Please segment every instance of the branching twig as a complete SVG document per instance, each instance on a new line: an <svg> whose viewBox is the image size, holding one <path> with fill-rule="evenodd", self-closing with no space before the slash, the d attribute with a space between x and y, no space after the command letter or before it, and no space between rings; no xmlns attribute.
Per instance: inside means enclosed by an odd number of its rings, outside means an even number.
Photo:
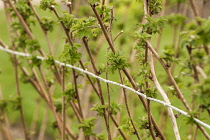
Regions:
<svg viewBox="0 0 210 140"><path fill-rule="evenodd" d="M152 58L152 53L153 52L149 51L150 65L152 77L152 79L156 87L160 93L166 103L170 104L169 98L167 96L165 92L159 83L157 79L155 71L153 57ZM170 108L168 108L168 113L171 119L172 124L174 132L176 139L177 140L181 140L177 124L175 116L172 109Z"/></svg>

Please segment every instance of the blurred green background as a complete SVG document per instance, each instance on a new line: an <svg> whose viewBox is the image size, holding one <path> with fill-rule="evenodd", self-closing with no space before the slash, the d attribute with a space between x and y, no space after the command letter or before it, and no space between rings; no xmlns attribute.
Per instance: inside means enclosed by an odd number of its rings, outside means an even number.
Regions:
<svg viewBox="0 0 210 140"><path fill-rule="evenodd" d="M110 5L114 5L114 15L115 19L113 23L113 36L117 35L122 29L124 31L122 35L118 38L115 44L120 49L125 52L126 59L129 59L129 53L132 47L133 48L135 43L134 34L137 29L137 23L140 23L143 16L142 2L137 2L134 0L132 2L126 1L121 2L117 1L113 1ZM39 130L40 125L44 115L46 104L41 100L39 105L37 101L39 96L32 86L29 84L24 84L21 80L20 87L22 96L23 106L24 113L28 128L30 128L32 124L33 120L33 116L36 109L40 104L40 111L38 117L38 126L37 130ZM11 60L11 56L5 52L0 51L0 89L3 94L3 99L11 98L16 96L15 80L14 75L14 69ZM64 39L63 39L65 35L60 25L58 23L53 32L48 35L50 35L50 39L54 47L57 58L62 49L64 43ZM8 30L8 26L5 15L5 10L0 10L0 39L4 41L7 45L11 46L10 39ZM163 31L163 35L161 40L161 44L160 53L162 48L173 43L173 28L167 24ZM188 140L189 127L184 119L186 117L182 116L177 119L177 120L181 136L183 140ZM34 35L39 41L44 50L47 52L47 44L44 37L42 33L39 25L35 25L32 29ZM55 130L52 127L53 117L50 111L48 120L47 133L48 137L52 140L54 140L56 136ZM20 117L18 111L8 111L8 116L11 124L16 125L20 125ZM160 120L159 116L163 106L156 103L152 103L152 113L157 121ZM171 140L175 139L169 118L168 117L168 121L165 132L166 138ZM159 82L163 82L167 79L163 69L158 63L156 68L158 77L161 77ZM80 7L78 17L85 15L93 15L93 13L89 13L90 9L89 9L87 4L85 4ZM38 6L36 6L36 9L41 16L47 16L51 17L56 21L58 21L52 13L52 12L40 10ZM175 97L171 97L172 106L173 105L181 109L185 110L183 106L179 100ZM99 53L100 58L98 58L97 63L98 65L105 61L104 51L107 47L102 47L105 49L101 49ZM183 87L182 90L188 102L191 102L191 91ZM135 111L135 117L146 115L146 113L142 110L142 106ZM111 86L113 93L113 98L117 97L113 92L119 90L119 88L115 86ZM199 131L196 139L201 140L206 139ZM152 36L152 44L155 45L156 41L157 35ZM56 7L60 13L62 15L62 10L59 5ZM58 87L55 94L60 94L61 92ZM111 79L115 81L117 76L112 75ZM107 44L103 42L102 46L107 46ZM180 68L176 68L177 74ZM159 95L157 99L162 99ZM94 44L94 42L90 42L90 44ZM210 122L209 118L208 121L204 122ZM19 78L21 75L19 72ZM103 89L105 92L106 88ZM105 87L105 84L102 85ZM205 117L206 119L207 113Z"/></svg>

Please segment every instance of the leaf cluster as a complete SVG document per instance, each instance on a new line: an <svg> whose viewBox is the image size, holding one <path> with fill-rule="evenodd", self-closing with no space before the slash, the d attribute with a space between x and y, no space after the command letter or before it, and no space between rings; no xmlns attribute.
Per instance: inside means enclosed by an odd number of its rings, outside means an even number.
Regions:
<svg viewBox="0 0 210 140"><path fill-rule="evenodd" d="M115 53L112 52L108 53L107 57L108 61L109 64L108 69L109 70L113 73L117 70L119 70L117 69L121 70L125 68L130 66L130 64L126 62L124 55L123 57L123 52L119 51L118 51Z"/></svg>
<svg viewBox="0 0 210 140"><path fill-rule="evenodd" d="M208 106L209 103L210 105L210 99L209 101L210 97L210 78L206 78L208 79L203 80L199 85L198 87L200 95L200 99L202 100L202 104L206 106Z"/></svg>
<svg viewBox="0 0 210 140"><path fill-rule="evenodd" d="M31 67L36 67L34 66L40 67L42 63L42 60L38 59L37 56L34 55L30 57L31 63L28 65Z"/></svg>
<svg viewBox="0 0 210 140"><path fill-rule="evenodd" d="M162 6L161 0L151 0L151 1L148 6L149 6L151 15L154 15L159 13L159 11L160 13L163 7Z"/></svg>
<svg viewBox="0 0 210 140"><path fill-rule="evenodd" d="M79 128L82 128L85 136L91 136L89 135L95 136L95 133L93 132L95 124L94 122L96 118L92 117L93 118L83 119L81 124L78 125Z"/></svg>
<svg viewBox="0 0 210 140"><path fill-rule="evenodd" d="M45 59L45 63L50 67L55 65L55 61L53 56L51 55L49 56Z"/></svg>
<svg viewBox="0 0 210 140"><path fill-rule="evenodd" d="M102 21L106 27L107 26L110 24L110 20L112 20L111 17L111 7L103 5L101 6L97 6L96 8L99 14L99 15L103 15L102 17Z"/></svg>
<svg viewBox="0 0 210 140"><path fill-rule="evenodd" d="M84 37L91 38L96 36L102 31L99 28L98 24L96 22L96 18L92 17L87 18L85 17L80 19L76 18L74 18L74 16L68 13L64 13L64 16L60 17L60 19L59 20L64 23L65 27L73 34L73 37L77 37L81 38Z"/></svg>
<svg viewBox="0 0 210 140"><path fill-rule="evenodd" d="M73 36L78 36L80 38L84 37L84 36L88 38L91 38L97 36L97 33L98 35L101 31L98 27L98 25L96 23L96 18L92 17L88 17L90 18L86 18L78 19L76 23L76 24L71 27L71 30L73 34Z"/></svg>
<svg viewBox="0 0 210 140"><path fill-rule="evenodd" d="M15 4L15 6L17 10L27 22L29 21L33 21L33 23L35 22L31 19L33 16L33 12L29 5L27 4L27 0L18 0ZM16 17L16 13L15 15L14 11L10 11L12 12L12 16L15 17Z"/></svg>
<svg viewBox="0 0 210 140"><path fill-rule="evenodd" d="M146 47L147 43L146 44L147 39L151 37L151 35L145 32L139 31L137 31L134 36L136 40L137 38L138 40L138 41L134 48L135 49L140 50L142 48Z"/></svg>
<svg viewBox="0 0 210 140"><path fill-rule="evenodd" d="M40 9L44 10L44 11L51 8L51 6L53 6L57 5L55 2L55 0L42 0L40 3Z"/></svg>
<svg viewBox="0 0 210 140"><path fill-rule="evenodd" d="M162 50L162 55L159 57L162 59L166 62L166 66L169 67L170 67L172 63L178 63L178 59L174 57L174 51L173 53L172 49L168 48Z"/></svg>
<svg viewBox="0 0 210 140"><path fill-rule="evenodd" d="M27 39L26 42L26 46L31 54L32 53L35 51L38 51L41 47L39 43L36 39Z"/></svg>
<svg viewBox="0 0 210 140"><path fill-rule="evenodd" d="M69 44L65 44L64 47L64 49L60 55L59 58L62 62L69 63L74 65L75 64L80 60L81 60L81 55L82 57L81 53L79 53L78 54L77 49L81 47L81 45L76 43L75 42L71 48Z"/></svg>
<svg viewBox="0 0 210 140"><path fill-rule="evenodd" d="M99 3L100 3L100 0L88 0L88 2L92 5Z"/></svg>
<svg viewBox="0 0 210 140"><path fill-rule="evenodd" d="M145 19L148 21L148 22L144 24L141 24L138 26L142 27L142 32L146 32L148 34L155 34L160 32L160 29L164 27L164 26L168 21L164 18L160 17L156 19L151 17L148 15L147 14Z"/></svg>
<svg viewBox="0 0 210 140"><path fill-rule="evenodd" d="M128 118L125 123L125 124L122 125L117 128L120 129L126 132L128 136L129 135L134 135L135 134L135 130L131 122L130 118Z"/></svg>
<svg viewBox="0 0 210 140"><path fill-rule="evenodd" d="M153 87L149 87L151 88L147 88L145 92L145 94L149 97L156 98L157 96L157 89Z"/></svg>
<svg viewBox="0 0 210 140"><path fill-rule="evenodd" d="M117 114L120 110L120 109L123 105L118 104L114 102L113 101L110 105L110 113L113 115L117 115Z"/></svg>
<svg viewBox="0 0 210 140"><path fill-rule="evenodd" d="M74 87L71 83L69 83L66 88L64 92L65 93L63 93L66 98L67 102L74 100L76 97L76 93Z"/></svg>
<svg viewBox="0 0 210 140"><path fill-rule="evenodd" d="M181 45L182 47L188 45L192 47L196 47L196 48L201 45L203 44L204 45L208 45L210 42L210 40L208 36L210 36L210 18L208 19L200 19L202 18L198 19L200 23L200 26L194 26L196 25L192 23L187 26L186 30L181 33L182 41L182 45Z"/></svg>
<svg viewBox="0 0 210 140"><path fill-rule="evenodd" d="M10 109L14 111L16 111L20 109L21 105L21 97L15 97L8 99L4 99L0 100L0 111L3 112L4 112Z"/></svg>
<svg viewBox="0 0 210 140"><path fill-rule="evenodd" d="M41 26L45 31L49 31L52 32L54 28L55 23L54 19L53 21L50 17L42 17L41 20Z"/></svg>
<svg viewBox="0 0 210 140"><path fill-rule="evenodd" d="M104 110L109 106L107 105L95 104L97 105L93 105L95 106L91 108L90 111L96 111L97 113L97 115L102 116L103 116L104 112Z"/></svg>
<svg viewBox="0 0 210 140"><path fill-rule="evenodd" d="M147 117L143 116L142 118L139 118L139 129L149 129L149 122Z"/></svg>

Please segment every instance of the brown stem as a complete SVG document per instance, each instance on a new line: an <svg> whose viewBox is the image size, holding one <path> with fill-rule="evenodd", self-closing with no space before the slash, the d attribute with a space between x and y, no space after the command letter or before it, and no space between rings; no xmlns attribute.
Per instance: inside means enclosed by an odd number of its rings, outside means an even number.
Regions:
<svg viewBox="0 0 210 140"><path fill-rule="evenodd" d="M170 80L174 87L177 92L179 98L187 109L187 110L191 111L191 110L181 91L178 86L170 71L166 65L160 57L158 53L155 51L150 42L147 41L147 45L148 47L152 52L161 64L166 72Z"/></svg>
<svg viewBox="0 0 210 140"><path fill-rule="evenodd" d="M157 53L153 48L151 44L149 43L151 42L147 42L149 48L155 56L159 61L163 67L167 74L170 80L174 87L177 92L179 98L182 102L186 108L187 110L191 112L192 111L185 99L175 80L172 75L170 71L166 66L163 61ZM198 127L201 131L207 138L210 137L203 127L202 127L198 125L196 125L200 127Z"/></svg>
<svg viewBox="0 0 210 140"><path fill-rule="evenodd" d="M107 125L108 139L111 140L112 140L112 139L110 130L109 119L110 114L109 116L110 112L110 101L111 103L110 94L110 88L108 83L106 84L107 88L108 102L107 113L108 111L107 116ZM108 73L106 73L106 78L108 81Z"/></svg>
<svg viewBox="0 0 210 140"><path fill-rule="evenodd" d="M99 75L94 62L93 58L91 53L87 42L87 38L85 37L83 37L83 41L86 49L90 58L92 66L93 66L93 69L96 75ZM98 94L102 105L105 105L104 99L103 97L101 85L99 80L97 78L96 82L97 81L98 88L99 90L99 94ZM106 110L104 108L104 113L103 115L104 117L107 130L109 130L109 124L107 116L108 117L106 114ZM111 136L110 131L108 131L108 136Z"/></svg>
<svg viewBox="0 0 210 140"><path fill-rule="evenodd" d="M67 5L69 9L69 13L72 14L72 7L73 3L72 5L72 0L69 0L69 2L67 2Z"/></svg>
<svg viewBox="0 0 210 140"><path fill-rule="evenodd" d="M95 14L98 21L101 27L102 31L103 32L106 39L112 51L115 53L117 51L115 51L113 43L109 37L104 25L103 24L103 23L97 11L96 10L96 5L91 5L91 7L94 13ZM131 83L134 89L138 90L138 88L133 79L129 74L126 69L123 69L123 71L126 76ZM164 139L165 140L163 133L161 131L155 121L153 117L152 116L152 121L162 140ZM138 96L143 104L144 107L147 111L147 106L145 101L144 101L143 97L139 96Z"/></svg>
<svg viewBox="0 0 210 140"><path fill-rule="evenodd" d="M19 86L18 73L18 67L17 69L18 65L18 62L16 58L16 55L13 55L14 66L15 72L15 80L17 93L19 98L21 98L20 85ZM30 140L27 130L25 122L24 113L23 114L22 100L18 101L20 102L19 106L20 112L21 122L22 122L25 138L26 140ZM15 50L15 46L13 46L13 50Z"/></svg>
<svg viewBox="0 0 210 140"><path fill-rule="evenodd" d="M209 135L205 130L204 128L199 125L197 125L197 126L207 139L208 140L210 140L210 136Z"/></svg>
<svg viewBox="0 0 210 140"><path fill-rule="evenodd" d="M35 88L43 99L44 99L52 111L53 114L56 121L58 125L58 129L61 134L62 122L61 117L59 115L55 110L55 107L54 106L48 97L47 97L45 92L44 89L40 83L40 81L39 81L37 76L35 73L35 79L37 80L35 80L31 78L29 79L31 83ZM70 137L75 140L77 139L76 137L67 126L66 129ZM25 68L21 67L21 69L25 75L29 77L29 74Z"/></svg>
<svg viewBox="0 0 210 140"><path fill-rule="evenodd" d="M46 30L41 26L41 20L38 15L35 9L30 0L27 0L28 3L34 13L35 16L39 24L40 25L43 32L45 36L48 46L50 54L51 55L53 55L52 48L52 46L50 42L49 37Z"/></svg>
<svg viewBox="0 0 210 140"><path fill-rule="evenodd" d="M97 74L98 76L98 72L93 58L90 50L88 45L87 38L85 37L83 37L83 42L89 57L94 71L96 75Z"/></svg>
<svg viewBox="0 0 210 140"><path fill-rule="evenodd" d="M147 100L147 104L148 108L147 106L148 110L147 112L148 116L149 128L149 129L152 136L153 140L156 140L156 138L153 131L152 126L151 117L150 104L150 100Z"/></svg>
<svg viewBox="0 0 210 140"><path fill-rule="evenodd" d="M138 140L141 140L140 135L139 135L135 125L131 116L130 111L128 104L127 96L126 91L123 87L124 98L125 96L124 100L125 99L126 110L128 114L130 120L135 132L133 133L137 136ZM121 72L119 71L121 70L118 70L120 78L122 84L124 84Z"/></svg>
<svg viewBox="0 0 210 140"><path fill-rule="evenodd" d="M76 116L79 123L83 122L81 121L82 117L81 119L79 111L78 109L75 104L75 103L72 102L74 101L70 101L69 103L71 106L71 107L73 110Z"/></svg>
<svg viewBox="0 0 210 140"><path fill-rule="evenodd" d="M107 89L108 102L107 113L108 111L107 116L107 121L108 125L107 123L108 138L110 140L112 139L110 130L110 126L109 121L111 112L110 111L111 98L110 93L110 87L108 83L106 83ZM110 79L108 78L109 76L107 71L106 74L106 80ZM106 68L108 67L108 63L107 61ZM108 53L108 49L107 47L107 51Z"/></svg>
<svg viewBox="0 0 210 140"><path fill-rule="evenodd" d="M62 21L60 21L61 24L64 30L67 37L68 41L71 46L73 46L73 42L69 34L69 30L67 29ZM51 6L51 9L55 14L58 19L60 19L60 17L58 13L54 7L55 6Z"/></svg>
<svg viewBox="0 0 210 140"><path fill-rule="evenodd" d="M41 26L41 20L39 16L34 7L30 1L31 0L28 0L29 5L32 9L39 24L43 32L47 42L48 48L51 56L52 55L53 55L52 45L51 45L49 37L46 30ZM56 64L54 67L55 69L55 73L54 71L55 76L57 79L60 84L61 82L60 76L61 77L59 72L58 71Z"/></svg>
<svg viewBox="0 0 210 140"><path fill-rule="evenodd" d="M122 31L119 31L121 32L117 34L117 36L113 39L113 43L123 32L123 29Z"/></svg>
<svg viewBox="0 0 210 140"><path fill-rule="evenodd" d="M62 125L62 140L65 140L66 138L66 128L65 130L66 126L66 99L64 94L62 97L62 122L63 120ZM63 94L65 90L65 68L66 67L62 66L62 90Z"/></svg>
<svg viewBox="0 0 210 140"><path fill-rule="evenodd" d="M84 120L83 113L81 105L79 93L78 94L77 80L76 81L77 77L74 69L72 70L73 74L74 84L75 89L76 97L78 103L79 109L79 114L81 115L81 119L82 117Z"/></svg>
<svg viewBox="0 0 210 140"><path fill-rule="evenodd" d="M196 17L199 17L199 13L197 9L197 7L194 1L195 0L189 0L190 3L194 14Z"/></svg>
<svg viewBox="0 0 210 140"><path fill-rule="evenodd" d="M199 83L199 78L197 70L195 65L193 64L192 63L193 72L194 70L194 75L195 83ZM190 60L194 61L193 60L192 51L192 47L188 45L187 44L187 48L190 58Z"/></svg>
<svg viewBox="0 0 210 140"><path fill-rule="evenodd" d="M110 39L105 27L96 9L96 5L91 5L91 7L93 11L96 16L96 18L97 18L102 30L102 32L103 32L106 39L111 49L114 53L116 52L114 48L114 46L112 40Z"/></svg>
<svg viewBox="0 0 210 140"><path fill-rule="evenodd" d="M2 119L0 119L0 130L3 131L5 130L6 136L5 140L6 139L11 140L13 140L13 137L11 131L10 125L6 112L5 112L2 110L0 110L0 114L2 115L0 115ZM0 88L0 100L3 100L3 97L1 87ZM4 132L2 132L2 138L4 139ZM6 124L5 125L5 126L2 125Z"/></svg>
<svg viewBox="0 0 210 140"><path fill-rule="evenodd" d="M23 27L25 30L29 38L33 39L34 37L29 28L25 21L21 15L12 3L11 0L7 0L7 1L17 16L23 26Z"/></svg>
<svg viewBox="0 0 210 140"><path fill-rule="evenodd" d="M152 77L152 79L156 87L160 93L166 103L170 104L169 98L167 96L165 92L159 83L159 81L157 79L155 71L153 57L152 58L152 53L153 52L149 51L150 65ZM171 121L175 136L176 140L181 140L177 124L175 116L172 109L170 108L168 108L168 113L170 117Z"/></svg>
<svg viewBox="0 0 210 140"><path fill-rule="evenodd" d="M118 124L112 115L110 113L110 116L116 127L119 128L119 125ZM120 133L124 140L128 140L127 139L125 135L120 128L119 130L118 128L119 133Z"/></svg>
<svg viewBox="0 0 210 140"><path fill-rule="evenodd" d="M100 98L99 92L94 84L94 83L88 74L86 74L86 76L91 84L91 85L96 93L98 97L99 96ZM86 69L83 63L81 61L79 62L83 70L85 70Z"/></svg>
<svg viewBox="0 0 210 140"><path fill-rule="evenodd" d="M17 16L20 22L24 28L27 34L30 39L34 39L34 37L29 27L26 22L22 16L15 7L10 0L7 0L7 2L8 2L10 6L13 10ZM44 52L42 51L44 50L39 49L39 51L42 56L46 56Z"/></svg>

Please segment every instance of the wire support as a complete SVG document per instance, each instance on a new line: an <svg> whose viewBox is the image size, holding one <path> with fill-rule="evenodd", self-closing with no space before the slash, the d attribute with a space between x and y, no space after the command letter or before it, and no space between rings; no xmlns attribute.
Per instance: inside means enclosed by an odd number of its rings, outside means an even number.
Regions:
<svg viewBox="0 0 210 140"><path fill-rule="evenodd" d="M131 91L138 95L139 95L146 99L151 101L156 102L165 106L171 108L176 111L183 115L184 115L188 117L192 117L196 123L210 130L210 125L198 119L191 116L186 112L170 104L160 100L154 98L148 97L144 94L132 88L119 83L113 81L107 80L88 71L75 66L69 64L63 63L57 60L54 60L55 63L61 66L68 67L91 76L103 82L118 86ZM26 53L21 52L10 50L12 49L5 48L1 46L0 45L0 50L7 52L11 54L27 57L31 57L33 55ZM41 60L44 61L45 59L45 58L40 56L36 56L36 58Z"/></svg>

